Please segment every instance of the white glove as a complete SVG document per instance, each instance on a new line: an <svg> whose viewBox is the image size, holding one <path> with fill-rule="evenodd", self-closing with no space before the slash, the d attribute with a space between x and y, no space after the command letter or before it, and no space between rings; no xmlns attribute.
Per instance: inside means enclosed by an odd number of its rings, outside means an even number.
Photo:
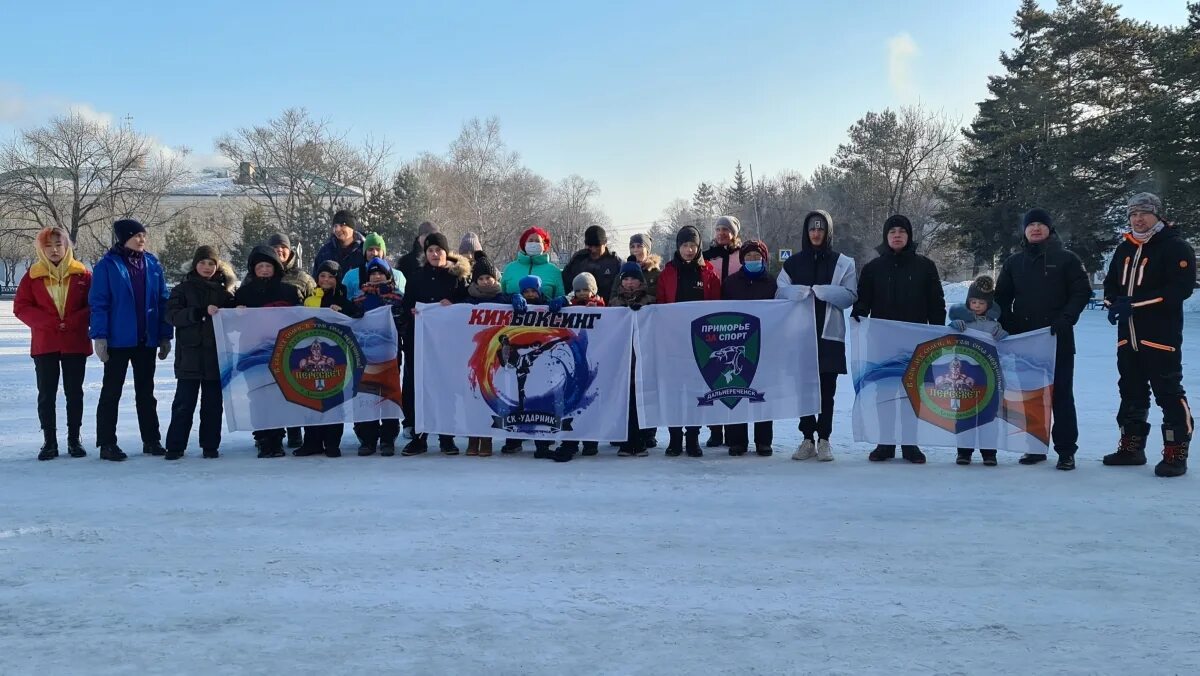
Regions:
<svg viewBox="0 0 1200 676"><path fill-rule="evenodd" d="M108 339L98 338L93 340L94 352L101 362L103 363L107 361L109 357L108 346Z"/></svg>

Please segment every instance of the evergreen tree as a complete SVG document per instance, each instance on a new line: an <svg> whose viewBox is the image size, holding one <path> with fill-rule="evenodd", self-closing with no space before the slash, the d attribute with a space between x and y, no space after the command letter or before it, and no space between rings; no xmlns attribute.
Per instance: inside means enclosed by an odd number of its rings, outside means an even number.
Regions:
<svg viewBox="0 0 1200 676"><path fill-rule="evenodd" d="M718 197L713 185L707 182L701 182L698 186L693 196L692 203L693 210L697 215L709 218L714 217L718 204Z"/></svg>
<svg viewBox="0 0 1200 676"><path fill-rule="evenodd" d="M745 205L750 202L752 196L749 184L746 178L739 160L736 166L733 183L730 187L726 189L724 195L726 212L735 212Z"/></svg>
<svg viewBox="0 0 1200 676"><path fill-rule="evenodd" d="M245 271L250 252L257 246L265 243L267 239L275 230L267 221L265 209L259 207L255 207L244 213L242 221L242 232L240 241L233 246L231 253L231 263L235 269Z"/></svg>
<svg viewBox="0 0 1200 676"><path fill-rule="evenodd" d="M164 243L158 254L166 278L169 282L181 280L190 267L192 257L199 244L198 238L186 214L176 219L164 237Z"/></svg>

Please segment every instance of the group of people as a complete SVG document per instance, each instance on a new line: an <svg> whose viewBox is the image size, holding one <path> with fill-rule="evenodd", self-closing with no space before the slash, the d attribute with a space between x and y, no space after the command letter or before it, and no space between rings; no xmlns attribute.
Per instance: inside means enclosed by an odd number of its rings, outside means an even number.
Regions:
<svg viewBox="0 0 1200 676"><path fill-rule="evenodd" d="M394 455L401 434L408 440L400 454L412 457L429 451L428 435L414 432L414 317L418 303L505 303L518 310L541 304L556 312L567 306L623 306L635 311L649 304L719 300L812 299L818 335L821 411L799 421L803 438L792 459L833 461L830 442L837 378L846 372L846 315L936 325L984 331L998 338L1048 327L1057 338L1052 435L1058 470L1074 470L1078 433L1073 392L1074 326L1092 293L1080 258L1063 247L1048 211L1035 208L1023 215L1019 250L1005 261L996 281L985 275L972 282L966 302L947 309L936 264L918 252L909 218L896 214L885 220L877 255L858 272L853 258L835 250L832 215L815 210L804 217L802 245L775 277L768 273L769 249L763 241L741 239L741 225L733 215L717 218L709 247L693 225L679 229L671 259L664 264L647 233L632 235L626 261L610 252L604 228L588 227L584 246L561 270L550 261L551 236L538 226L524 230L516 243L515 258L500 271L471 232L453 249L434 223L422 223L410 251L391 264L383 237L359 232L352 212L339 211L309 273L303 270L286 234L275 234L248 255L248 276L238 284L231 266L210 246L199 246L182 281L170 289L158 260L146 250L146 229L134 219L113 223L113 245L91 272L76 259L66 231L47 227L36 238L36 261L20 282L13 312L31 328L43 442L38 459L58 457L56 402L60 377L66 398L68 455L82 458L82 386L87 358L94 352L105 368L96 417L96 441L101 459L119 461L128 457L116 443L117 410L130 364L143 452L175 460L184 456L199 402L199 445L206 459L220 456L222 401L212 317L226 307L319 306L352 316L388 306L397 324L403 364L403 418L355 423L359 455ZM1162 218L1162 203L1155 195L1140 192L1127 202L1129 228L1119 242L1104 280L1104 301L1117 332L1120 439L1116 451L1103 458L1106 465L1145 465L1151 391L1163 411L1161 476L1184 475L1193 423L1182 384L1182 305L1196 284L1193 249ZM714 426L702 447L699 427L669 428L667 456L702 457L704 448L727 447L729 455L773 455L773 422ZM254 431L259 457L280 457L288 446L298 455L340 456L343 425ZM174 341L177 385L164 447L161 440L153 383L156 361L168 358ZM632 396L627 437L618 444L620 457L644 456L658 444L655 429L640 429ZM536 442L536 457L564 461L598 453L600 441ZM492 456L491 438L469 438L466 455ZM895 458L896 446L878 445L868 456L877 463ZM901 457L914 464L927 461L919 447L901 445ZM438 448L445 455L460 454L453 436L439 435ZM523 442L510 438L500 448L501 453L520 453ZM1046 454L1025 454L1018 462L1029 466L1047 460ZM970 465L975 449L959 448L957 462ZM997 464L995 449L980 449L984 465ZM511 365L520 373L520 354L510 349Z"/></svg>

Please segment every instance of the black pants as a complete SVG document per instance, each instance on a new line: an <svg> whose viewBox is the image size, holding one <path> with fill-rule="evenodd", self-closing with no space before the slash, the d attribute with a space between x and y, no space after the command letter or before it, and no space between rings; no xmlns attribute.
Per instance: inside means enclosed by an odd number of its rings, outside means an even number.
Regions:
<svg viewBox="0 0 1200 676"><path fill-rule="evenodd" d="M749 424L724 425L726 444L731 447L749 447ZM770 446L773 441L773 421L762 421L754 423L754 444Z"/></svg>
<svg viewBox="0 0 1200 676"><path fill-rule="evenodd" d="M342 437L344 433L344 424L334 424L304 427L304 447L328 451L339 450Z"/></svg>
<svg viewBox="0 0 1200 676"><path fill-rule="evenodd" d="M415 375L413 345L415 338L411 335L405 335L401 340L401 350L403 358L402 373L402 399L403 427L415 427Z"/></svg>
<svg viewBox="0 0 1200 676"><path fill-rule="evenodd" d="M277 428L275 429L254 430L252 433L253 438L261 445L272 446L282 446L284 440L286 435L286 428Z"/></svg>
<svg viewBox="0 0 1200 676"><path fill-rule="evenodd" d="M354 423L353 429L360 443L373 446L377 443L395 443L400 431L400 419L385 419L380 421L369 421Z"/></svg>
<svg viewBox="0 0 1200 676"><path fill-rule="evenodd" d="M1190 441L1193 423L1182 382L1181 350L1167 351L1141 345L1136 352L1127 346L1118 348L1118 363L1120 400L1117 421L1125 433L1148 436L1150 427L1147 421L1150 403L1150 393L1154 394L1156 404L1162 409L1164 442ZM1057 447L1057 434L1058 420L1055 426L1055 442ZM1056 378L1055 395L1060 389Z"/></svg>
<svg viewBox="0 0 1200 676"><path fill-rule="evenodd" d="M109 359L104 364L104 371L101 391L97 408L97 428L96 445L117 444L116 430L118 415L118 408L129 366L133 367L135 402L142 443L158 443L161 437L154 393L154 379L157 349L153 347L115 348L109 347Z"/></svg>
<svg viewBox="0 0 1200 676"><path fill-rule="evenodd" d="M689 426L685 428L681 427L669 427L668 430L671 441L673 442L677 439L682 439L685 432L688 437L698 437L700 430L700 426Z"/></svg>
<svg viewBox="0 0 1200 676"><path fill-rule="evenodd" d="M805 416L800 419L799 429L805 439L813 440L814 436L820 439L828 440L831 435L834 403L838 373L820 373L821 409L819 416Z"/></svg>
<svg viewBox="0 0 1200 676"><path fill-rule="evenodd" d="M1051 435L1055 451L1061 453L1066 452L1070 453L1077 450L1078 424L1073 389L1074 353L1059 350L1056 356L1055 378L1052 396L1052 407L1053 423ZM1177 368L1181 368L1177 359ZM1141 421L1145 421L1144 414Z"/></svg>
<svg viewBox="0 0 1200 676"><path fill-rule="evenodd" d="M37 408L40 425L46 441L54 439L57 431L56 416L57 395L60 376L66 401L68 434L77 439L82 424L83 404L83 388L87 357L83 355L64 355L60 353L51 353L33 356L38 391Z"/></svg>
<svg viewBox="0 0 1200 676"><path fill-rule="evenodd" d="M200 407L199 444L204 451L217 451L220 445L223 404L220 380L183 379L178 381L171 409L171 418L166 437L165 449L169 451L186 451L198 398Z"/></svg>
<svg viewBox="0 0 1200 676"><path fill-rule="evenodd" d="M643 449L647 443L656 434L656 429L650 428L640 428L636 404L636 377L630 379L631 389L629 400L629 407L626 443L634 445L636 448Z"/></svg>

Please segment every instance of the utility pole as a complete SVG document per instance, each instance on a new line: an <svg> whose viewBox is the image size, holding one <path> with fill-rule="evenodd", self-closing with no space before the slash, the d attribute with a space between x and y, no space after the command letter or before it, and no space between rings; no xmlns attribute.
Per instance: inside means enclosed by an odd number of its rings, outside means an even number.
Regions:
<svg viewBox="0 0 1200 676"><path fill-rule="evenodd" d="M755 184L752 163L748 163L751 186L755 220L756 233L756 238L761 239L762 235L761 230L761 226L759 214L759 203L757 190Z"/></svg>

